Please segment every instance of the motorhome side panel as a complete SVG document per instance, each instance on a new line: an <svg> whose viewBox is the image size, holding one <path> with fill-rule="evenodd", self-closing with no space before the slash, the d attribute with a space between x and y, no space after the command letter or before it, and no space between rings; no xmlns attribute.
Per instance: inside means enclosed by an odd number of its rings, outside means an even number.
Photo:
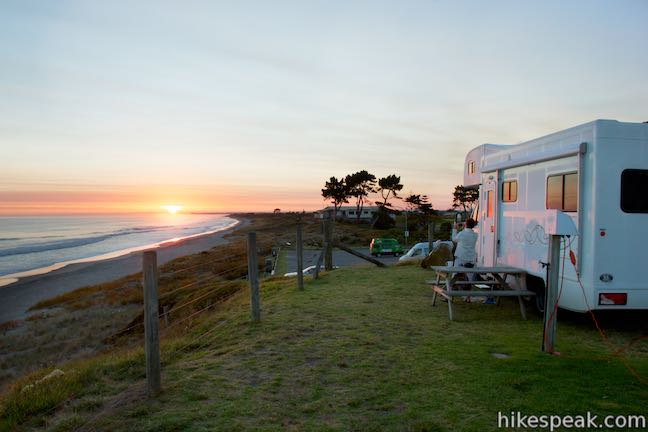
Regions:
<svg viewBox="0 0 648 432"><path fill-rule="evenodd" d="M530 274L546 281L546 268L542 264L547 262L549 238L545 232L547 211L551 206L548 202L548 182L564 182L565 178L585 182L580 189L590 191L591 174L586 173L582 180L579 175L580 157L573 152L584 142L594 142L594 124L590 123L516 146L511 146L505 154L501 152L490 158L491 165L511 163L512 167L498 170L498 220L496 246L496 264L509 265L525 269ZM564 290L560 303L561 307L581 311L588 310L578 282L576 272L568 258L569 247L578 255L579 240L573 237L565 240L564 251L561 261L564 265L564 278L561 271L561 279ZM563 209L572 219L577 228L581 219L576 210L588 200L581 201L578 193L573 197L574 203L573 208ZM516 164L517 161L540 160L536 162ZM563 153L572 153L567 156L558 156ZM584 213L593 213L586 208Z"/></svg>
<svg viewBox="0 0 648 432"><path fill-rule="evenodd" d="M564 246L567 255L570 248L575 252L580 270L580 279L566 254L562 255L561 283L563 288L560 303L561 307L577 311L590 309L648 308L648 279L643 269L648 261L648 211L624 212L621 203L624 170L633 170L645 173L635 182L648 178L648 125L632 124L604 121L597 121L595 131L588 136L585 130L581 137L587 144L581 161L575 156L500 170L499 183L501 197L498 233L497 263L523 267L531 274L545 279L545 270L540 263L546 261L548 237L544 234L542 214L547 207L547 179L577 172L579 185L578 204L579 212L565 211L573 220L579 231L579 238L568 238ZM600 293L627 293L627 302L625 306L600 304ZM507 202L507 188L509 196L514 181L517 189L517 200ZM634 189L644 194L648 187L648 183L644 185Z"/></svg>
<svg viewBox="0 0 648 432"><path fill-rule="evenodd" d="M594 183L593 188L596 192L593 198L594 219L592 227L585 235L591 238L590 250L592 255L591 268L583 270L591 273L592 299L593 306L602 309L619 307L599 304L599 293L627 293L627 308L648 308L648 272L645 267L648 262L648 208L643 204L624 212L621 201L622 193L630 191L648 195L648 124L625 125L603 124L598 132L598 145L593 155ZM646 200L638 196L626 195L625 199L633 206Z"/></svg>
<svg viewBox="0 0 648 432"><path fill-rule="evenodd" d="M578 156L571 157L502 170L500 176L500 193L501 197L498 233L497 264L513 266L523 268L532 275L545 279L546 269L542 266L542 262L547 262L548 246L549 240L544 228L547 224L544 218L546 208L547 178L577 172L578 164ZM577 212L567 212L577 226L578 224ZM575 280L575 272L570 270L566 274L567 278ZM577 242L570 238L572 248L577 252ZM515 189L515 197L512 196Z"/></svg>

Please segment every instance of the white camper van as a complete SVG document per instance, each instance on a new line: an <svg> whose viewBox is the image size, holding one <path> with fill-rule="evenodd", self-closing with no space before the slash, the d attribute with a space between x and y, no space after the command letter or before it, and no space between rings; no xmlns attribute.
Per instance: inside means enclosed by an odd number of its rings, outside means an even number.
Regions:
<svg viewBox="0 0 648 432"><path fill-rule="evenodd" d="M399 258L399 262L405 262L417 260L418 261L422 261L426 257L427 257L430 251L428 242L418 242L408 250L406 254L405 254ZM441 244L447 244L452 250L453 244L451 241L446 241L436 240L433 244L433 249L435 249Z"/></svg>
<svg viewBox="0 0 648 432"><path fill-rule="evenodd" d="M528 272L527 281L528 288L538 293L538 309L544 308L544 298L549 237L546 233L552 208L562 211L574 221L578 234L564 240L560 279L562 290L559 306L566 309L583 312L589 309L648 309L648 123L626 123L610 120L598 120L517 145L482 145L470 151L465 159L464 186L479 188L479 203L473 216L478 222L478 264L483 266L506 265L524 269ZM576 259L575 267L570 260L571 249Z"/></svg>

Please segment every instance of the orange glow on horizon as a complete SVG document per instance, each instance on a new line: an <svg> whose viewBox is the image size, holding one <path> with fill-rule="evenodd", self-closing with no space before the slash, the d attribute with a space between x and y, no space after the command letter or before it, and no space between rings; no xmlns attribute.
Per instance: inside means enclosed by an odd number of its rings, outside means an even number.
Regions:
<svg viewBox="0 0 648 432"><path fill-rule="evenodd" d="M34 185L0 185L0 215L14 216L27 215L106 214L145 213L159 213L163 211L171 213L167 206L175 206L180 204L166 204L161 208L160 203L182 203L181 213L197 213L271 212L276 208L286 211L308 211L320 209L327 205L321 197L317 188L302 188L236 185Z"/></svg>
<svg viewBox="0 0 648 432"><path fill-rule="evenodd" d="M166 204L161 208L160 203L182 203L182 207L175 210L183 213L219 213L272 212L275 208L284 211L315 211L331 204L320 196L321 185L276 186L268 185L148 185L100 185L38 184L4 185L0 184L0 215L12 216L35 215L160 213L164 210L171 213L167 206L181 206L177 204ZM446 195L430 193L434 208L440 210L448 208ZM401 202L395 201L394 205L399 206Z"/></svg>

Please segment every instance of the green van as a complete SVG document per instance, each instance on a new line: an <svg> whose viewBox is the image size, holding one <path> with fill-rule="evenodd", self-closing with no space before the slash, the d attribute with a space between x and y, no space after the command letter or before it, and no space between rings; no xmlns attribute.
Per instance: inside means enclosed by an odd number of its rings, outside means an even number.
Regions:
<svg viewBox="0 0 648 432"><path fill-rule="evenodd" d="M380 256L384 254L392 254L396 256L399 256L403 254L403 250L402 246L398 243L396 239L390 238L374 238L371 242L370 247L370 251L371 255L376 256Z"/></svg>

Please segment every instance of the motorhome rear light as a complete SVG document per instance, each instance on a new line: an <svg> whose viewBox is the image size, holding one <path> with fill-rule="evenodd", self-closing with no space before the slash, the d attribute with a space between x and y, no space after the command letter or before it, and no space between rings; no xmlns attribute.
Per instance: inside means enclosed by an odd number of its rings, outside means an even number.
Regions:
<svg viewBox="0 0 648 432"><path fill-rule="evenodd" d="M599 305L627 305L627 293L599 293Z"/></svg>

